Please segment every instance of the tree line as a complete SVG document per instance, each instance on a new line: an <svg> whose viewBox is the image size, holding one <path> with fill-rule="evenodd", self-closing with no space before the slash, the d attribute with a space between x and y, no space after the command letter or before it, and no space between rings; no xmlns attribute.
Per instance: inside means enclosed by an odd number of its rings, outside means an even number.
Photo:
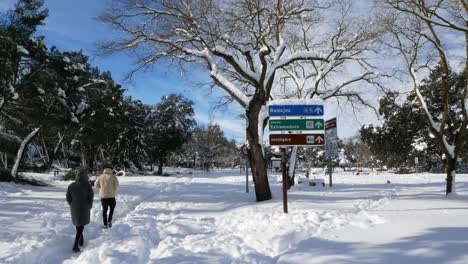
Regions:
<svg viewBox="0 0 468 264"><path fill-rule="evenodd" d="M106 54L130 51L138 53L135 71L156 65L162 60L180 63L181 67L193 64L204 67L211 78L213 86L222 89L229 95L228 101L235 102L245 110L249 158L257 201L270 200L271 196L267 172L268 159L263 142L263 132L269 120L265 110L269 102L278 99L317 99L350 105L353 110L365 107L378 111L374 106L376 93L383 93L392 100L391 88L386 85L388 80L402 80L412 90L414 101L427 127L429 136L445 164L447 176L447 194L452 192L456 169L466 149L468 118L468 62L467 58L468 30L466 24L468 6L464 0L421 1L417 0L391 0L375 1L373 5L348 0L328 1L306 0L232 0L222 1L200 0L152 0L117 0L98 18L121 34L99 48ZM16 54L9 59L17 69L5 79L4 89L9 95L0 105L19 99L18 80L26 79L19 65L27 64L32 50L24 43L19 46L4 44ZM84 103L59 99L68 111L71 120L85 123L89 116ZM102 73L96 72L95 76L79 84L83 89L101 85L112 87L112 83L102 83ZM459 93L453 92L450 71L465 75ZM440 77L431 91L426 91L424 79L438 70ZM30 126L29 133L24 132L23 138L27 138L41 126ZM415 146L422 147L422 137L412 138ZM93 152L91 146L84 146L83 155ZM297 157L297 148L292 148L289 157ZM45 15L39 12L37 18L26 20L25 25ZM64 89L57 89L56 94L67 94ZM71 68L80 71L82 63ZM21 2L32 4L40 2L30 0ZM376 138L372 132L363 137ZM437 100L430 101L432 94ZM383 156L375 159L382 162ZM52 109L45 107L46 112Z"/></svg>
<svg viewBox="0 0 468 264"><path fill-rule="evenodd" d="M245 109L250 164L254 180L257 201L270 200L271 196L267 173L267 158L262 144L263 132L268 121L265 108L269 101L280 99L319 99L348 104L355 110L362 106L373 108L375 101L369 98L377 90L387 92L389 88L384 85L386 78L404 80L408 82L414 92L417 104L428 127L434 143L444 156L447 176L447 194L452 192L457 163L465 148L468 120L467 56L468 30L466 24L468 6L465 0L422 1L416 0L386 0L363 4L358 1L341 0L335 1L300 0L230 0L226 1L190 0L166 1L118 0L114 6L106 10L100 19L120 32L122 36L102 46L104 50L111 53L129 50L138 52L142 55L136 63L140 69L156 64L162 59L174 60L185 64L194 63L205 67L214 85L227 92L232 100ZM429 102L422 91L422 79L437 66L441 66L441 79L434 92L440 100L441 113L428 106ZM461 71L466 77L460 96L451 93L449 79L450 68L460 58ZM458 101L460 116L459 123L450 117L451 101ZM297 148L292 148L290 157L296 157ZM451 54L463 54L458 57Z"/></svg>
<svg viewBox="0 0 468 264"><path fill-rule="evenodd" d="M80 165L95 170L105 165L123 168L131 168L142 171L146 169L147 165L158 164L158 173L163 174L162 166L170 160L174 160L173 153L185 154L187 161L194 160L191 165L207 169L219 162L215 157L218 152L228 150L233 153L236 145L227 140L218 125L212 123L207 127L197 126L194 117L193 102L181 95L175 94L163 96L157 105L148 105L125 95L123 87L114 81L109 71L102 71L90 65L88 56L81 51L61 51L55 47L48 48L44 42L44 37L35 35L37 27L43 25L49 11L43 8L43 0L19 0L12 9L1 15L0 32L0 165L14 176L23 168L46 171L54 167L74 167Z"/></svg>
<svg viewBox="0 0 468 264"><path fill-rule="evenodd" d="M442 173L447 171L446 161L447 157L437 144L426 120L424 110L419 107L415 91L411 90L408 94L403 95L396 89L386 92L380 99L378 112L383 121L381 125L370 125L362 126L358 135L352 138L338 142L341 150L340 156L333 160L334 164L344 168L361 166L369 168L390 169L400 173L409 173L419 171L428 171ZM449 107L447 111L447 129L449 136L449 140L454 140L457 131L464 125L462 101L459 99L464 97L466 81L465 71L455 72L449 69L449 74L445 78L442 66L439 64L431 70L428 76L421 81L419 91L424 97L427 103L428 109L434 117L441 118L444 111L443 100L437 92L443 78L447 80L448 91L450 95L448 103ZM457 158L457 169L461 171L468 171L468 142L465 141ZM303 155L313 159L318 166L325 166L327 161L319 150L307 150Z"/></svg>
<svg viewBox="0 0 468 264"><path fill-rule="evenodd" d="M397 92L387 92L380 100L379 113L383 118L383 124L379 126L370 125L361 128L360 133L363 142L369 147L373 163L378 167L398 168L404 171L413 171L416 166L421 171L443 172L447 170L446 161L449 157L442 150L434 139L434 135L425 119L425 112L418 105L416 91L410 91L408 95L404 98ZM449 70L449 74L445 78L442 66L438 65L430 72L429 76L422 80L419 90L426 100L429 110L436 119L441 119L444 112L443 98L436 91L442 81L443 77L447 80L448 91L451 95L448 99L447 119L446 121L448 140L453 142L458 131L465 125L461 98L464 97L466 82L464 71L459 73ZM468 164L468 142L465 141L460 147L460 152L456 160L459 165ZM467 137L466 133L460 136ZM402 104L398 102L403 100Z"/></svg>

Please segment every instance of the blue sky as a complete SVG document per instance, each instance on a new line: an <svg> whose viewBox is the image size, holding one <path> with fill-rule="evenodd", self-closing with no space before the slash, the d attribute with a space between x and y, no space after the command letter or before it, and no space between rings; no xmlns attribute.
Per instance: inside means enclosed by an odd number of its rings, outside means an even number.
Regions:
<svg viewBox="0 0 468 264"><path fill-rule="evenodd" d="M132 68L133 62L131 55L123 53L106 57L96 56L97 43L107 39L111 39L116 33L107 25L95 20L111 1L101 0L82 0L78 1L66 0L45 0L45 7L49 9L49 16L46 21L46 25L39 28L37 34L45 36L47 45L58 47L61 51L72 50L82 50L90 57L90 61L93 66L97 66L102 70L110 70L115 80L123 85L127 94L148 104L157 104L162 96L172 93L181 93L195 103L196 120L200 124L207 124L210 119L219 124L229 139L234 139L239 143L244 141L245 135L245 122L237 118L240 114L244 111L234 103L222 109L213 109L220 96L226 94L218 88L212 93L205 89L193 85L194 82L207 82L208 78L207 72L193 69L189 75L181 76L177 67L158 63L152 71L139 73L129 82L124 82L124 78ZM358 118L346 108L340 108L335 105L326 106L326 119L337 116L339 126L338 133L341 138L351 136L356 133L361 125L376 120L363 114ZM15 0L0 0L0 12L13 7Z"/></svg>
<svg viewBox="0 0 468 264"><path fill-rule="evenodd" d="M212 93L205 89L193 85L194 82L207 82L208 75L204 72L198 71L191 72L189 76L181 76L177 67L162 64L157 66L151 71L139 73L130 81L124 80L133 65L132 57L127 54L118 54L104 57L96 55L97 43L110 38L115 34L110 27L94 19L105 9L105 4L111 2L103 0L82 0L78 1L62 0L45 0L45 7L49 9L49 16L46 21L46 25L39 28L36 35L43 35L49 48L54 45L63 51L70 50L82 50L90 57L90 61L93 66L97 66L102 70L110 70L115 80L122 83L123 87L127 90L126 94L149 104L155 104L159 102L161 97L173 93L178 93L182 94L194 102L197 123L202 125L208 123L210 119L221 125L228 139L234 139L239 142L244 141L244 122L236 117L244 111L234 104L222 109L213 109L219 97L225 93L217 89ZM0 11L4 11L13 7L15 0L0 0Z"/></svg>

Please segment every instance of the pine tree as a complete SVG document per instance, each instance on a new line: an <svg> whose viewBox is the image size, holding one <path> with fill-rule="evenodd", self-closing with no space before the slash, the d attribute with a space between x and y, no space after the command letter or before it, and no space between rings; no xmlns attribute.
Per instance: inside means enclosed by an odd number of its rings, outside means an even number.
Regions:
<svg viewBox="0 0 468 264"><path fill-rule="evenodd" d="M360 132L364 142L369 145L371 151L375 158L380 161L382 165L403 169L405 171L415 167L415 158L417 157L421 166L420 168L425 170L436 169L440 166L443 155L438 145L434 141L424 116L424 113L419 106L416 100L416 95L413 90L401 105L397 103L399 98L397 93L393 92L387 93L380 101L379 113L383 116L384 121L383 125L379 127L371 126L361 128ZM447 130L449 135L454 135L462 122L460 110L462 112L461 102L457 99L462 97L462 91L464 83L464 75L451 72L448 78L449 90L452 95L449 99L450 108L447 121ZM427 78L423 80L420 89L421 94L427 99L428 110L433 114L436 122L440 120L443 110L443 99L438 96L436 88L441 80L442 75L441 66L434 69Z"/></svg>
<svg viewBox="0 0 468 264"><path fill-rule="evenodd" d="M187 140L191 134L195 121L193 118L194 113L193 106L193 102L180 95L171 94L162 98L161 102L157 104L155 108L151 110L151 112L147 120L147 126L148 126L146 142L146 152L148 153L151 163L158 163L158 174L163 174L163 166L170 154L180 149Z"/></svg>

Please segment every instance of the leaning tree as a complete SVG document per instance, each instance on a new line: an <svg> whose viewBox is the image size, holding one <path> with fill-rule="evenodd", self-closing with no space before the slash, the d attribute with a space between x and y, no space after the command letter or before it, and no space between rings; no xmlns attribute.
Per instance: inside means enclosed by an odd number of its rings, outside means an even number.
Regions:
<svg viewBox="0 0 468 264"><path fill-rule="evenodd" d="M359 40L350 43L355 35L340 35L330 40L327 31L332 30L327 20L328 16L327 11L333 10L332 2L324 2L316 0L130 0L118 0L100 19L123 33L122 38L103 45L103 50L110 53L122 51L137 51L138 57L136 71L152 65L162 59L201 64L206 68L213 83L222 89L244 109L248 121L247 128L247 137L250 147L249 154L257 201L270 200L271 196L267 175L267 164L262 146L262 134L265 122L264 114L266 103L273 98L272 92L285 68L295 63L304 62L313 62L320 63L320 68L326 71L335 69L334 64L342 65L355 55L349 49L361 44ZM301 42L305 43L311 40L311 34L315 34L313 45L296 45ZM324 52L324 47L335 50L330 53ZM335 59L341 57L340 62Z"/></svg>

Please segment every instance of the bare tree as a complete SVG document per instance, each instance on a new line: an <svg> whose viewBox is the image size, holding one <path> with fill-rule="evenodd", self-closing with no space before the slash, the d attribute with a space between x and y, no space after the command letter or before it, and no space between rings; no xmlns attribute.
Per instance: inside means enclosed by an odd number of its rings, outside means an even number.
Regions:
<svg viewBox="0 0 468 264"><path fill-rule="evenodd" d="M364 10L358 10L352 1L337 1L334 12L329 12L332 19L328 20L329 30L325 31L321 38L315 38L314 28L309 25L303 25L301 29L303 37L289 47L293 50L320 50L328 61L303 61L295 62L283 68L279 75L279 84L272 94L272 99L292 98L301 99L313 99L317 98L328 101L333 100L340 104L347 104L353 109L360 110L363 106L377 112L373 104L365 97L369 92L376 94L368 89L363 89L363 86L369 86L380 90L385 88L381 85L381 79L391 76L382 73L378 67L374 66L379 48L378 40L382 33L375 25L374 18L362 14ZM295 161L291 159L289 175L293 175ZM291 158L296 158L297 147L293 147ZM369 10L374 9L369 6Z"/></svg>
<svg viewBox="0 0 468 264"><path fill-rule="evenodd" d="M329 30L329 25L320 21L327 17L324 13L332 8L331 2L314 0L187 0L119 0L99 19L110 24L123 33L122 39L103 44L103 50L109 53L132 50L137 51L138 57L136 71L150 66L164 58L177 62L194 62L205 66L214 84L225 91L245 109L248 122L247 135L250 147L250 160L255 187L257 201L272 199L267 177L267 163L265 159L261 141L264 124L263 113L266 103L274 97L272 92L277 83L282 71L295 63L308 62L317 67L317 74L334 71L356 53L368 36L345 35L349 32L343 28L328 45L324 44L325 38L317 37L313 45L308 44L311 33L321 36L329 36L319 31L324 29ZM341 93L336 88L329 91L331 96L354 96ZM372 78L368 74L361 79Z"/></svg>
<svg viewBox="0 0 468 264"><path fill-rule="evenodd" d="M431 132L437 145L445 155L446 161L447 184L446 189L447 194L454 192L455 173L457 164L457 159L463 151L463 147L467 139L468 111L468 62L468 2L464 0L385 0L383 7L384 19L382 24L389 33L390 37L386 44L401 54L406 64L406 69L411 79L412 86L416 93L419 104L426 117ZM442 100L442 110L439 114L430 110L431 106L427 105L428 99L420 92L421 78L436 67L440 67L442 74L437 93ZM458 66L464 71L465 82L461 95L451 93L448 79L451 64ZM456 48L464 49L465 54L460 57L451 56L451 52ZM450 111L457 111L457 118L450 118ZM458 36L465 40L458 43L456 40ZM449 102L458 102L455 106ZM456 65L456 61L462 64Z"/></svg>

